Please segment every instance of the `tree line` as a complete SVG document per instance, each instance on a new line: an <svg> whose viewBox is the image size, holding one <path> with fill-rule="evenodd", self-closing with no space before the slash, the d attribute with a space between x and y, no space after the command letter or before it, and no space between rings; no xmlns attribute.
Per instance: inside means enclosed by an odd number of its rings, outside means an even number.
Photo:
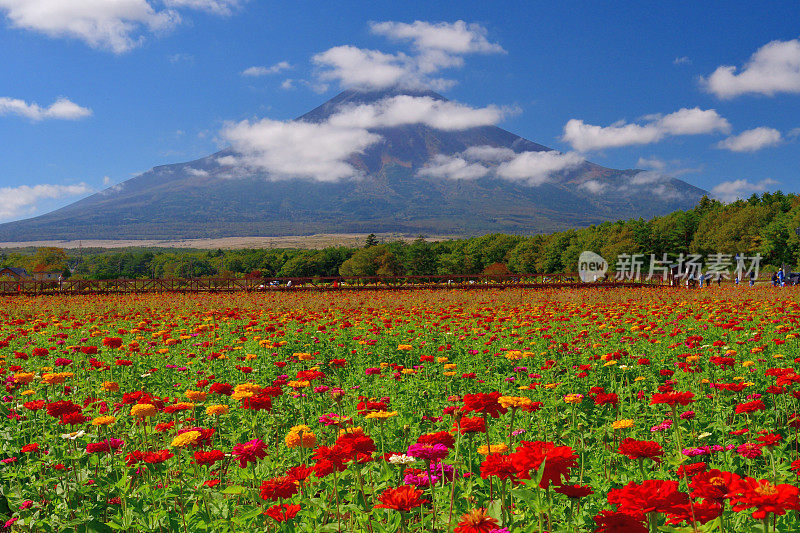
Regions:
<svg viewBox="0 0 800 533"><path fill-rule="evenodd" d="M0 253L0 267L20 266L30 270L61 270L66 275L88 279L197 277L254 275L268 277L439 275L492 273L559 273L576 271L580 252L591 249L612 263L620 254L671 255L694 253L705 256L715 253L761 255L762 269L775 269L783 265L796 269L800 266L800 239L796 231L800 224L800 196L776 191L727 204L704 197L694 208L647 220L639 219L611 222L545 235L530 236L498 234L442 241L430 241L421 236L412 242L381 242L371 234L362 248L330 247L318 250L294 249L187 250L143 249L109 250L103 249L65 250L58 248L43 248Z"/></svg>

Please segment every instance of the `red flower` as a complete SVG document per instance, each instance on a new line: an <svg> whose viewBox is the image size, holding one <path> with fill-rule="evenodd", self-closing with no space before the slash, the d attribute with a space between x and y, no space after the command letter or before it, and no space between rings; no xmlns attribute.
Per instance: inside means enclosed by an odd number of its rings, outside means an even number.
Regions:
<svg viewBox="0 0 800 533"><path fill-rule="evenodd" d="M312 468L308 468L305 464L292 467L287 471L287 476L292 480L301 483L301 484L314 472Z"/></svg>
<svg viewBox="0 0 800 533"><path fill-rule="evenodd" d="M775 446L781 441L782 437L780 434L767 434L765 435L759 436L756 440L762 443L763 446Z"/></svg>
<svg viewBox="0 0 800 533"><path fill-rule="evenodd" d="M112 348L120 348L122 344L122 339L114 337L105 337L102 342L103 345Z"/></svg>
<svg viewBox="0 0 800 533"><path fill-rule="evenodd" d="M402 512L407 512L428 502L428 500L422 499L423 491L415 489L413 486L406 485L402 485L395 488L388 488L377 498L381 503L374 506L376 508L380 508L393 509Z"/></svg>
<svg viewBox="0 0 800 533"><path fill-rule="evenodd" d="M417 443L424 444L441 444L445 446L449 449L453 448L455 444L455 439L447 430L434 433L424 434L418 438ZM482 417L480 420L483 421Z"/></svg>
<svg viewBox="0 0 800 533"><path fill-rule="evenodd" d="M630 438L625 438L620 444L618 451L621 454L626 456L631 459L642 459L646 458L653 459L664 454L664 452L660 444L654 441L641 441Z"/></svg>
<svg viewBox="0 0 800 533"><path fill-rule="evenodd" d="M468 412L473 411L496 418L507 412L506 408L502 407L498 400L501 395L499 392L493 392L491 393L486 393L466 394L464 397L464 404L463 411Z"/></svg>
<svg viewBox="0 0 800 533"><path fill-rule="evenodd" d="M673 408L678 404L684 406L694 402L694 393L690 392L686 392L670 391L672 392L656 393L651 397L650 405L661 404L666 404Z"/></svg>
<svg viewBox="0 0 800 533"><path fill-rule="evenodd" d="M298 492L298 488L294 481L287 476L264 480L260 488L260 494L261 498L268 501L270 500L285 499L290 497Z"/></svg>
<svg viewBox="0 0 800 533"><path fill-rule="evenodd" d="M559 486L554 489L555 491L568 497L568 498L577 499L585 497L595 493L589 485L573 484L575 485L565 485Z"/></svg>
<svg viewBox="0 0 800 533"><path fill-rule="evenodd" d="M216 462L224 459L225 455L222 451L218 450L211 450L207 452L199 451L194 452L194 463L200 465L212 465Z"/></svg>
<svg viewBox="0 0 800 533"><path fill-rule="evenodd" d="M645 525L644 520L644 516L640 513L631 513L616 511L603 510L593 518L596 525L595 533L648 533L648 529Z"/></svg>
<svg viewBox="0 0 800 533"><path fill-rule="evenodd" d="M737 405L735 412L737 414L751 413L757 411L763 410L766 408L764 403L759 399L748 402L742 403Z"/></svg>
<svg viewBox="0 0 800 533"><path fill-rule="evenodd" d="M709 471L700 473L694 476L689 483L689 488L692 489L691 496L695 498L702 498L714 501L717 505L722 504L727 497L730 490L733 484L741 479L738 475L725 471L721 471L717 469L713 469Z"/></svg>
<svg viewBox="0 0 800 533"><path fill-rule="evenodd" d="M209 391L212 393L222 395L231 396L233 393L233 388L230 384L222 382L216 382L210 385Z"/></svg>
<svg viewBox="0 0 800 533"><path fill-rule="evenodd" d="M366 460L371 460L372 454L376 451L376 447L372 438L363 434L350 433L346 433L337 439L335 447L340 449L343 454L350 460L357 459L362 462Z"/></svg>
<svg viewBox="0 0 800 533"><path fill-rule="evenodd" d="M146 463L151 464L159 464L164 462L175 455L168 450L169 449L165 449L155 452L149 452L145 453L143 459Z"/></svg>
<svg viewBox="0 0 800 533"><path fill-rule="evenodd" d="M326 476L335 470L340 472L346 470L345 462L349 460L347 454L338 446L331 447L320 445L315 451L311 458L315 463L313 469L317 476L321 478Z"/></svg>
<svg viewBox="0 0 800 533"><path fill-rule="evenodd" d="M667 513L688 501L688 494L678 491L678 482L669 480L647 480L640 484L632 482L620 489L612 489L607 496L608 502L617 505L619 511L637 514L656 512Z"/></svg>
<svg viewBox="0 0 800 533"><path fill-rule="evenodd" d="M698 474L705 471L707 467L706 463L700 462L697 463L685 464L678 467L677 472L678 477L682 479L686 477L692 478Z"/></svg>
<svg viewBox="0 0 800 533"><path fill-rule="evenodd" d="M577 457L571 447L557 446L551 442L533 441L523 441L521 446L511 455L519 479L531 479L530 473L533 469L537 471L544 462L544 470L540 484L540 488L547 488L551 482L556 485L561 485L563 476L565 482L569 480L569 470L577 466Z"/></svg>
<svg viewBox="0 0 800 533"><path fill-rule="evenodd" d="M470 433L486 433L486 428L485 419L481 417L462 417L459 422L454 422L453 429L459 430L462 435Z"/></svg>
<svg viewBox="0 0 800 533"><path fill-rule="evenodd" d="M502 480L515 478L516 473L516 469L513 463L513 459L511 456L494 453L488 455L481 465L481 476L484 480L491 476L495 476Z"/></svg>
<svg viewBox="0 0 800 533"><path fill-rule="evenodd" d="M497 528L498 524L497 520L491 517L486 514L486 509L482 508L478 508L470 511L461 517L461 519L453 533L488 533Z"/></svg>
<svg viewBox="0 0 800 533"><path fill-rule="evenodd" d="M719 517L723 511L723 507L715 502L708 500L701 502L696 502L691 505L688 502L677 506L668 512L668 517L667 524L673 525L683 523L690 524L695 523L704 524Z"/></svg>
<svg viewBox="0 0 800 533"><path fill-rule="evenodd" d="M22 447L20 450L20 453L34 453L39 451L40 447L41 446L37 443L32 443Z"/></svg>
<svg viewBox="0 0 800 533"><path fill-rule="evenodd" d="M39 400L37 401L29 401L24 403L23 406L27 409L32 411L36 411L42 409L45 405L45 401L43 400Z"/></svg>
<svg viewBox="0 0 800 533"><path fill-rule="evenodd" d="M785 484L774 485L766 480L758 480L748 477L734 482L729 493L734 511L739 511L755 507L757 509L751 513L754 519L764 519L769 514L783 515L788 510L800 510L800 500L798 496L799 489L793 485Z"/></svg>
<svg viewBox="0 0 800 533"><path fill-rule="evenodd" d="M301 506L296 504L290 505L285 504L281 505L275 505L266 510L264 514L272 518L278 522L283 522L294 518L301 508Z"/></svg>

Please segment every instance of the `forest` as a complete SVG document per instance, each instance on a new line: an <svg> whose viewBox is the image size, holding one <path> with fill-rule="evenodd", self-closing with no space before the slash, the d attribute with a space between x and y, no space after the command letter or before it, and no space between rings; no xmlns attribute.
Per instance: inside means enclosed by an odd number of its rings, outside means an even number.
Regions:
<svg viewBox="0 0 800 533"><path fill-rule="evenodd" d="M106 249L0 249L0 267L25 267L28 271L59 270L66 276L88 279L197 277L220 276L242 277L249 275L273 277L482 274L576 272L579 254L585 250L595 251L608 260L613 270L615 259L621 254L638 254L675 257L679 254L761 254L761 269L774 270L781 266L796 270L800 265L800 239L796 231L800 224L800 196L778 191L727 204L705 197L693 208L648 220L638 219L604 223L584 228L533 236L494 234L442 241L432 241L420 236L412 242L383 242L371 234L362 248L331 247L318 250L284 249L195 250L154 248Z"/></svg>

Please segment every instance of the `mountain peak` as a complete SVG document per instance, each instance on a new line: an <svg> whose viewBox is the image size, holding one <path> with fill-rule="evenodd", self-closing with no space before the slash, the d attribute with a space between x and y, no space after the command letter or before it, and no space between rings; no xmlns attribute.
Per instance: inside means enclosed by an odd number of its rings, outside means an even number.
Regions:
<svg viewBox="0 0 800 533"><path fill-rule="evenodd" d="M350 106L375 103L385 99L400 96L425 97L440 101L448 101L445 97L429 89L421 88L411 88L400 86L394 86L389 88L377 89L367 89L353 88L344 90L324 103L298 118L298 120L309 122L322 122L334 114L343 107Z"/></svg>

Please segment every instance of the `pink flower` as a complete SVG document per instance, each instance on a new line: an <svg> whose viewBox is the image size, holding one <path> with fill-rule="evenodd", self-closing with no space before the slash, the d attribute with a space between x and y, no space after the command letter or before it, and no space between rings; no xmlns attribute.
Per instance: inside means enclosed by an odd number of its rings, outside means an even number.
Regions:
<svg viewBox="0 0 800 533"><path fill-rule="evenodd" d="M255 462L259 459L266 457L266 444L261 439L255 439L248 442L236 444L232 451L232 455L236 457L239 461L241 468L246 468L249 462Z"/></svg>
<svg viewBox="0 0 800 533"><path fill-rule="evenodd" d="M407 451L407 455L425 460L425 461L434 462L439 461L448 455L448 448L442 444L424 444L416 443L409 446Z"/></svg>

